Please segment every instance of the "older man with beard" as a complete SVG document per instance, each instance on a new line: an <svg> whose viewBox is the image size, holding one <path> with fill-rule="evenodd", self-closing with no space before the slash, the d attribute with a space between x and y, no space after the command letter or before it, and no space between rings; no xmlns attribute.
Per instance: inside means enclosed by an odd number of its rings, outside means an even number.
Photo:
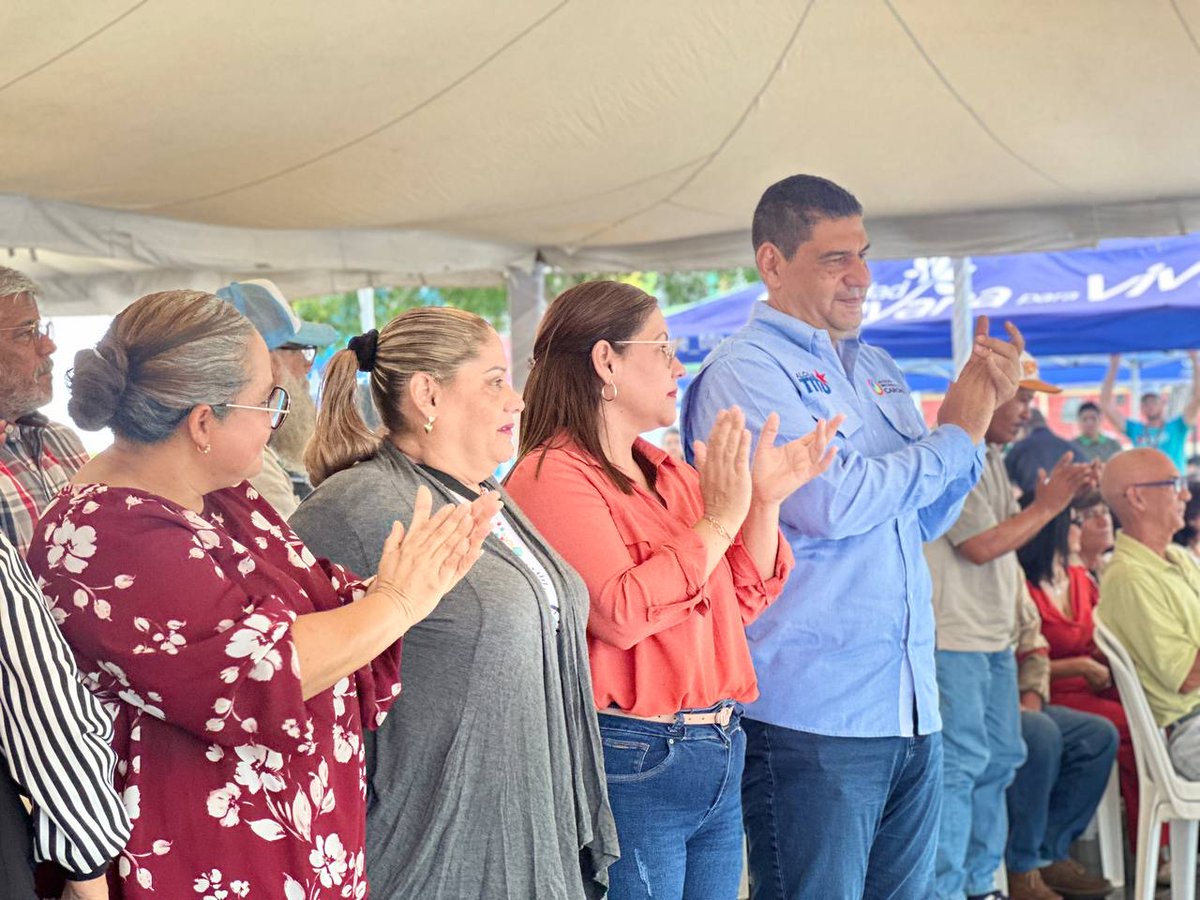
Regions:
<svg viewBox="0 0 1200 900"><path fill-rule="evenodd" d="M24 557L39 515L55 495L88 457L77 435L69 427L50 421L37 411L52 399L52 355L56 349L49 322L40 318L37 286L24 273L0 266L0 530Z"/></svg>
<svg viewBox="0 0 1200 900"><path fill-rule="evenodd" d="M262 471L250 483L286 518L294 512L302 498L311 490L302 461L303 451L314 430L317 410L309 389L307 377L318 349L334 342L338 335L331 326L300 320L273 281L263 279L233 283L215 292L249 318L268 345L274 380L287 391L290 403L289 413L282 424L272 435L264 454Z"/></svg>

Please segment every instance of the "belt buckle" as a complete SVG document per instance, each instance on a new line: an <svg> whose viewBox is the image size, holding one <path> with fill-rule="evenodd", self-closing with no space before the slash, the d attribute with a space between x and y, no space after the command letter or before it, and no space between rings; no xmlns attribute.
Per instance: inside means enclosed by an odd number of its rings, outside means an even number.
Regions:
<svg viewBox="0 0 1200 900"><path fill-rule="evenodd" d="M718 712L715 719L716 723L722 727L727 727L732 720L733 710L733 706L723 706Z"/></svg>

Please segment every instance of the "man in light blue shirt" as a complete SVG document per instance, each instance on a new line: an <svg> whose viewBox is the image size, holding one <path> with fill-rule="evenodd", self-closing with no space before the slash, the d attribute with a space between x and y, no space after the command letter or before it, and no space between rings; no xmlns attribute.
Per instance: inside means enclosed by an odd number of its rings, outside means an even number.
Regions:
<svg viewBox="0 0 1200 900"><path fill-rule="evenodd" d="M859 201L831 181L795 175L767 189L755 212L752 232L757 265L769 298L755 307L751 321L711 354L684 398L685 447L706 436L720 408L739 404L754 434L772 409L782 415L781 437L789 441L810 431L818 419L847 415L836 439L840 451L831 469L783 501L780 522L797 562L782 596L747 631L762 695L746 709L747 756L743 792L754 900L822 900L865 897L924 900L932 895L933 858L941 796L941 750L930 577L921 548L956 520L964 498L982 473L984 432L996 406L1016 393L1020 337L1012 330L1015 345L978 334L971 360L946 395L937 429L930 434L889 354L856 339L870 275L864 259L868 246Z"/></svg>

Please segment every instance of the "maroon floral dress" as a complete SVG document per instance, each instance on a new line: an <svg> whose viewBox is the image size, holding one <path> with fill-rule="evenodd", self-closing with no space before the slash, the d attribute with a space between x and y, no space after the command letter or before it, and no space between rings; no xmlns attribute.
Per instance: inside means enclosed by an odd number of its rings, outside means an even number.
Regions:
<svg viewBox="0 0 1200 900"><path fill-rule="evenodd" d="M200 515L143 491L97 485L67 486L45 513L27 558L76 657L85 682L115 717L116 784L133 823L133 835L110 875L116 897L221 900L237 898L363 898L368 894L364 870L365 776L362 729L377 725L399 690L399 643L371 664L304 702L291 626L298 615L338 607L363 595L361 584L337 565L316 559L276 513L248 484L208 494Z"/></svg>

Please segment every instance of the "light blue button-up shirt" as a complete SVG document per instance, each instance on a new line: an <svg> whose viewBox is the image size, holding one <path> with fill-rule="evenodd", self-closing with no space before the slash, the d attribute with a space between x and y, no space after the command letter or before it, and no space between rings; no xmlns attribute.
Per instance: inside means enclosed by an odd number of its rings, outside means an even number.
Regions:
<svg viewBox="0 0 1200 900"><path fill-rule="evenodd" d="M831 469L790 496L781 507L781 526L795 554L796 565L780 598L746 629L762 695L745 709L750 718L802 731L845 737L911 736L941 729L934 661L935 641L930 578L921 545L941 535L958 517L963 501L982 473L984 451L958 426L943 426L929 433L900 372L888 353L852 338L834 343L827 333L759 302L749 323L713 351L685 395L683 414L684 446L707 435L719 410L737 403L755 437L771 410L781 414L780 440L792 440L812 430L817 418L847 417L835 440L840 449Z"/></svg>

